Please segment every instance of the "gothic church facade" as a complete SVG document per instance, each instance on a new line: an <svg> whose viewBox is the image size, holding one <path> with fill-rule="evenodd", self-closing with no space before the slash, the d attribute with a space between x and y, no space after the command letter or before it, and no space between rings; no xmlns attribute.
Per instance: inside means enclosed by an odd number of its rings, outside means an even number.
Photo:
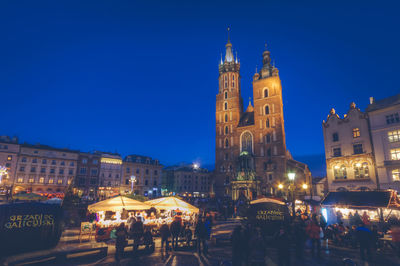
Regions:
<svg viewBox="0 0 400 266"><path fill-rule="evenodd" d="M226 48L225 59L219 63L219 89L216 99L216 130L215 193L220 196L230 196L234 199L244 196L249 199L253 199L260 195L266 195L277 194L279 184L285 184L288 172L295 172L297 183L311 184L311 175L306 164L293 160L286 148L282 96L282 88L278 69L271 62L270 52L266 49L262 55L263 66L260 71L253 76L253 98L254 106L250 103L244 111L241 89L240 62L233 55L231 42L228 37Z"/></svg>

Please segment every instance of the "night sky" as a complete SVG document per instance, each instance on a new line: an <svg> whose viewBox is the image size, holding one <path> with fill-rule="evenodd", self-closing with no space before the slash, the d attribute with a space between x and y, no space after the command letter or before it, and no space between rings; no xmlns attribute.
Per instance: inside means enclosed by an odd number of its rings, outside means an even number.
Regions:
<svg viewBox="0 0 400 266"><path fill-rule="evenodd" d="M215 98L218 88L218 64L227 39L226 28L231 27L231 42L241 61L242 91L245 107L252 92L251 79L256 67L262 64L262 56L265 41L280 72L282 82L287 146L295 158L309 163L315 176L322 174L324 146L321 124L333 106L342 117L353 100L364 111L371 95L378 99L399 93L400 45L399 1L332 1L330 5L322 1L258 1L178 1L10 1L2 0L0 4L0 47L1 135L18 135L21 142L40 143L85 151L98 150L118 152L123 155L142 154L158 158L164 165L196 161L204 165L214 164L215 130Z"/></svg>

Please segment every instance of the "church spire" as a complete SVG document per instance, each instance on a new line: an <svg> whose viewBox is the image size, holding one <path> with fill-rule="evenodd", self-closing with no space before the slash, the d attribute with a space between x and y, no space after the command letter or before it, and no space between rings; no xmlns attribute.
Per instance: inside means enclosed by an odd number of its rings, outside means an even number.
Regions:
<svg viewBox="0 0 400 266"><path fill-rule="evenodd" d="M229 63L234 61L234 57L232 51L232 45L230 41L230 28L229 26L227 30L228 32L228 40L226 46L225 44L226 50L225 58L224 62L228 62Z"/></svg>

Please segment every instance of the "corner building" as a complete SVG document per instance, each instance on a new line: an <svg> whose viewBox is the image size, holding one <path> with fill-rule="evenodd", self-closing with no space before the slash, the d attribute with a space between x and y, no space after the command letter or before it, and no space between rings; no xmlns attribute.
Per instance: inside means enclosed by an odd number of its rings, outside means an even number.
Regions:
<svg viewBox="0 0 400 266"><path fill-rule="evenodd" d="M240 62L233 55L231 42L229 38L226 47L225 59L219 63L219 89L216 99L216 136L215 191L218 196L230 196L234 199L244 196L250 200L261 194L265 195L276 194L278 184L287 182L287 172L296 172L296 183L310 184L311 175L306 165L293 160L286 148L283 113L282 94L282 87L277 68L271 64L270 52L266 49L262 56L263 65L260 71L253 75L253 92L254 106L250 102L245 111L243 107L243 100L241 96L240 71Z"/></svg>

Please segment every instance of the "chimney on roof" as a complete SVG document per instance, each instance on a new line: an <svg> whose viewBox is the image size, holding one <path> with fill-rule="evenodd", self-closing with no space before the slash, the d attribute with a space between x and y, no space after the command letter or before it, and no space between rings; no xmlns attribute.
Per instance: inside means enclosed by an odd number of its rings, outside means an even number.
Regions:
<svg viewBox="0 0 400 266"><path fill-rule="evenodd" d="M370 97L369 100L370 100L370 104L373 104L375 101L374 97Z"/></svg>

